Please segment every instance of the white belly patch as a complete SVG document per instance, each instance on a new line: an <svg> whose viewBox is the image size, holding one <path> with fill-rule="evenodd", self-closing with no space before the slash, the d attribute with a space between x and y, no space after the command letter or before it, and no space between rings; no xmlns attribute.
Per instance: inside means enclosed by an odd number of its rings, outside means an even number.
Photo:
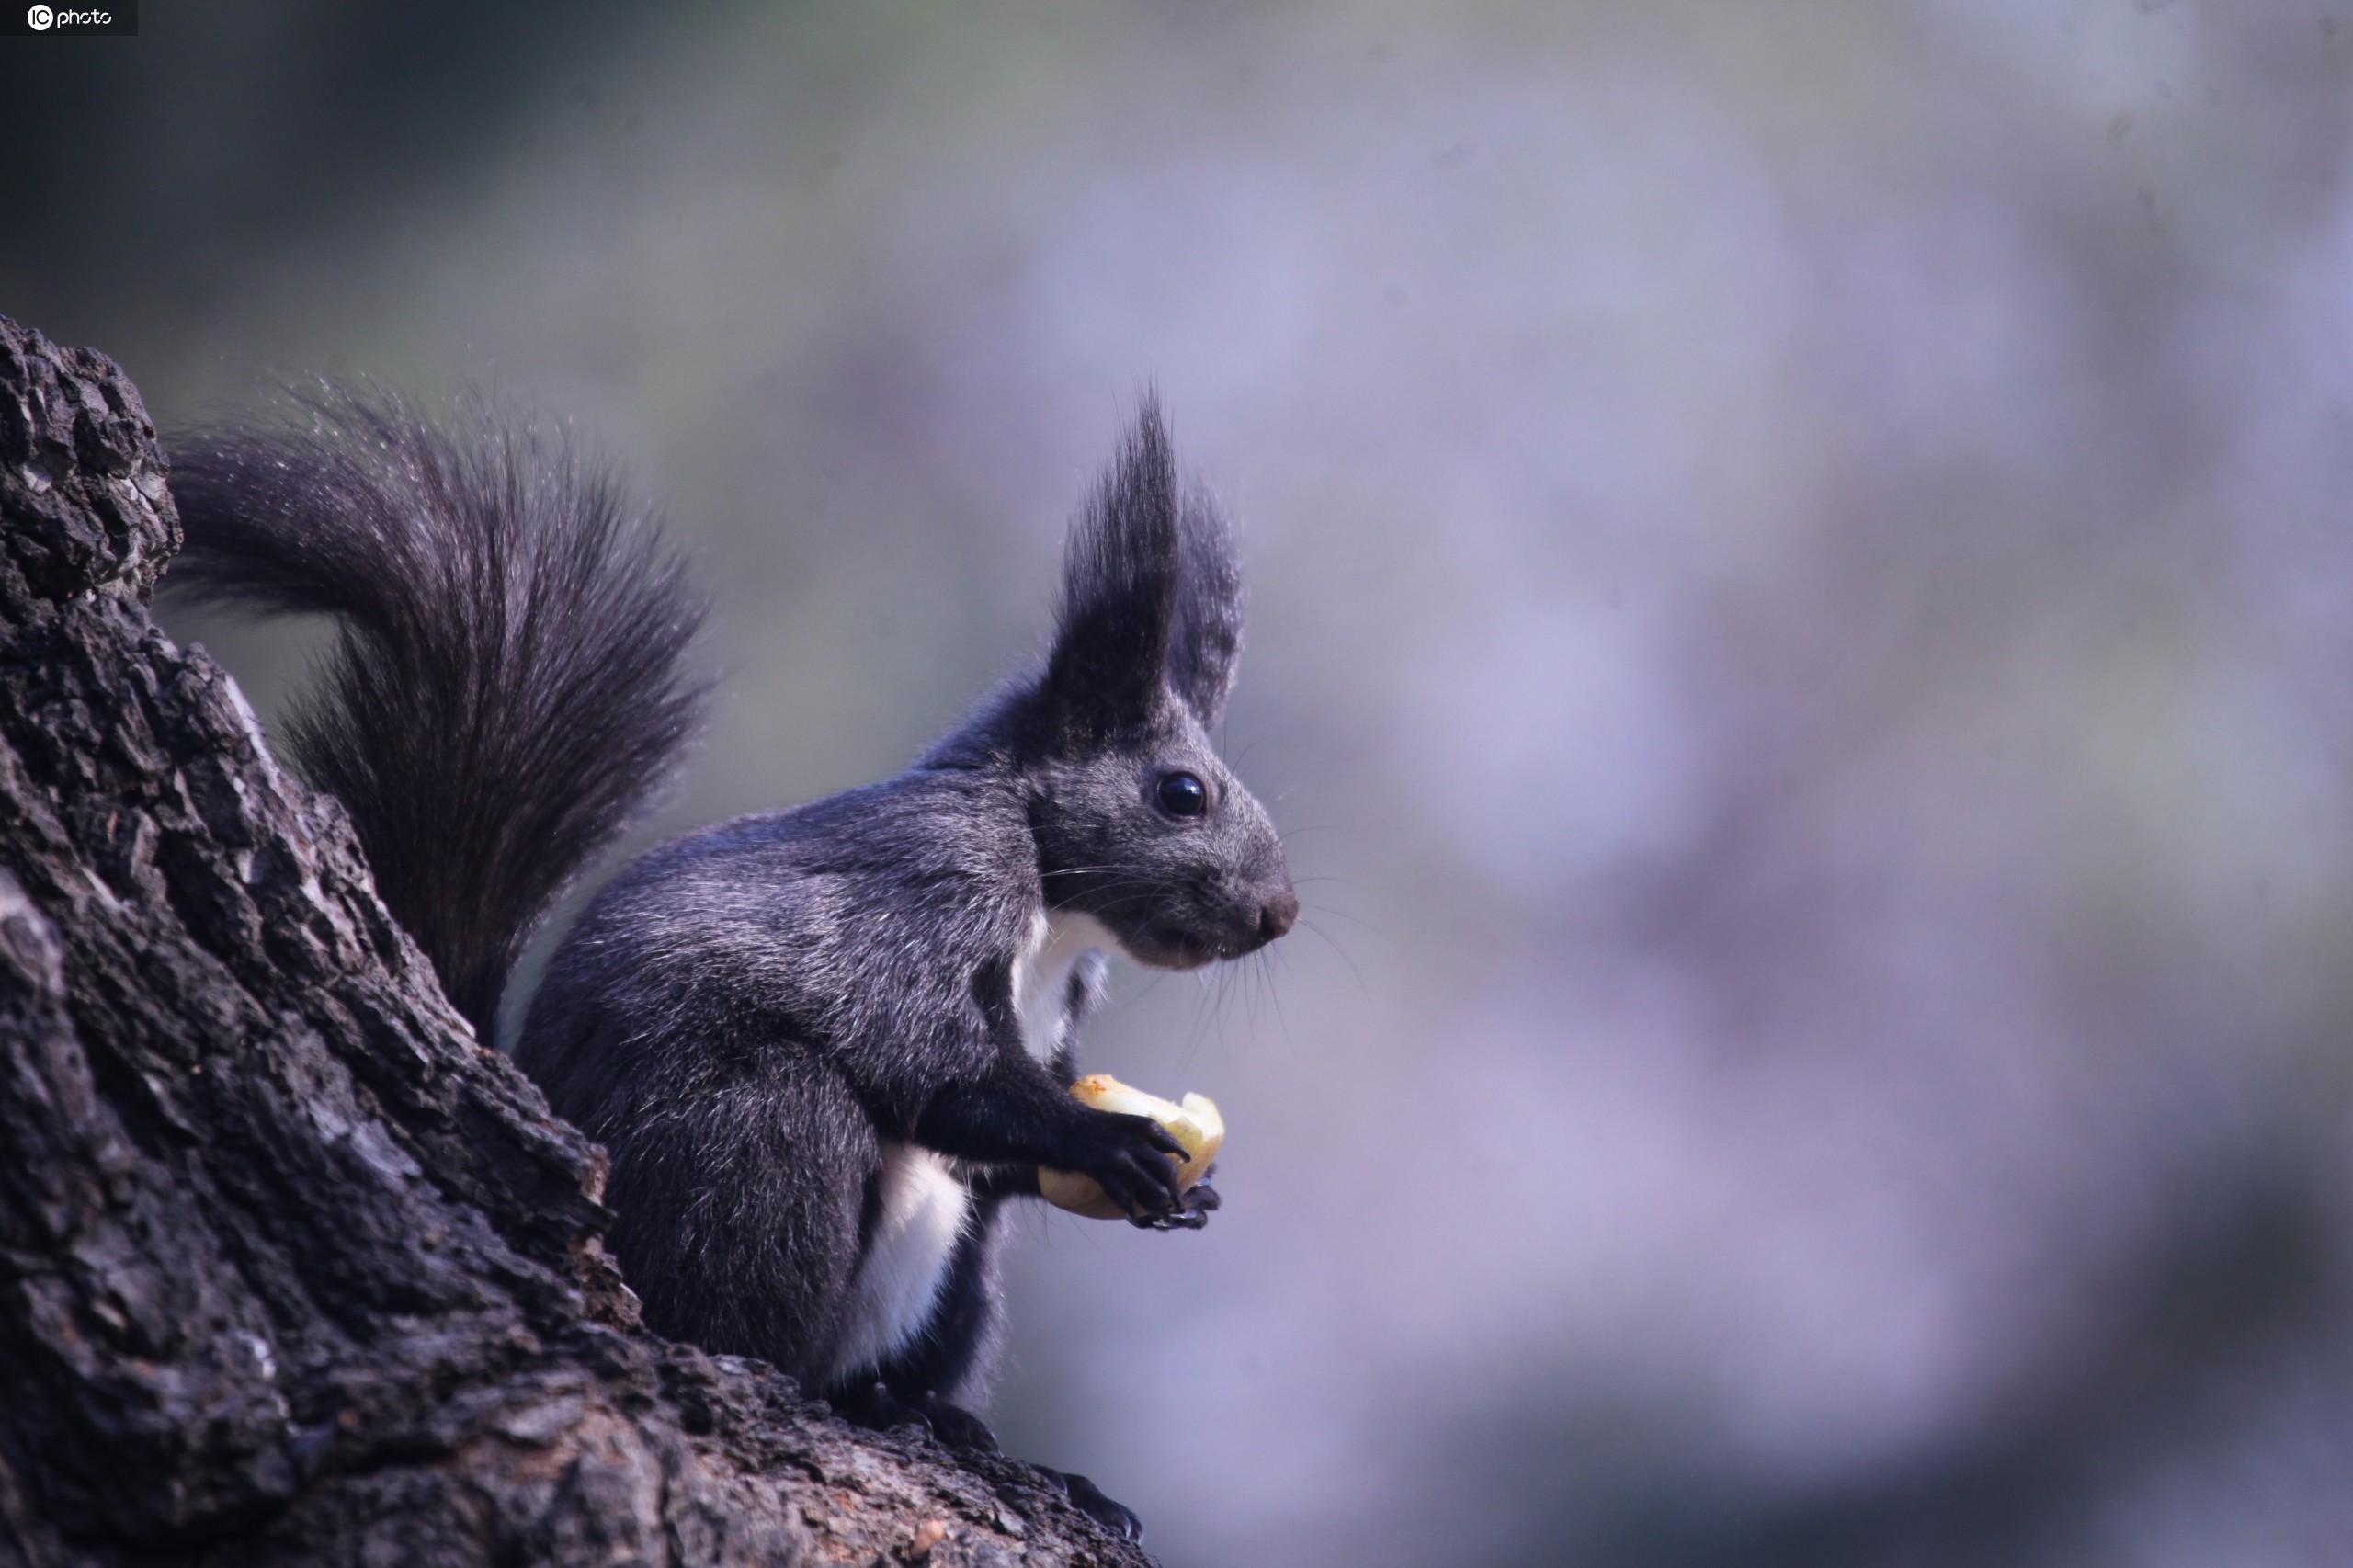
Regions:
<svg viewBox="0 0 2353 1568"><path fill-rule="evenodd" d="M880 1180L880 1211L864 1256L854 1278L845 1321L832 1370L835 1381L873 1369L905 1346L930 1318L968 1216L971 1196L944 1156L912 1144L884 1142Z"/></svg>

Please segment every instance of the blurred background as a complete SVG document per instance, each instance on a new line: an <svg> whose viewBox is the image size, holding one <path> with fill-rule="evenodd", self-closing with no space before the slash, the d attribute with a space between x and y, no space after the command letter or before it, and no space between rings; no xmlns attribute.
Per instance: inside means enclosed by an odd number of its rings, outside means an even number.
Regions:
<svg viewBox="0 0 2353 1568"><path fill-rule="evenodd" d="M1021 1224L998 1427L1013 1451L1086 1472L1140 1510L1168 1564L2297 1564L2353 1561L2353 5L2344 0L1929 0L1745 6L1518 0L477 6L147 3L138 40L0 40L0 311L119 358L166 426L233 412L267 375L364 371L431 396L476 381L571 421L689 541L719 604L708 651L727 679L710 736L651 835L892 773L1043 636L1063 524L1147 385L1165 397L1183 458L1239 517L1255 595L1249 655L1222 744L1286 829L1309 923L1264 959L1201 981L1121 969L1089 1060L1152 1088L1214 1095L1233 1129L1215 1226L1168 1238L1049 1213ZM281 712L301 639L176 618Z"/></svg>

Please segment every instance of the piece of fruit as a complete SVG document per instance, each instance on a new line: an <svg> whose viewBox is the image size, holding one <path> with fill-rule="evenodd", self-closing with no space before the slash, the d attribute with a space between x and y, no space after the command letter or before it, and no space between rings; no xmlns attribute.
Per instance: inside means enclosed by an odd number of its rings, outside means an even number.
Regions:
<svg viewBox="0 0 2353 1568"><path fill-rule="evenodd" d="M1203 1095L1187 1094L1181 1103L1173 1103L1100 1074L1084 1076L1070 1087L1074 1096L1093 1108L1115 1113L1147 1116L1162 1124L1188 1153L1178 1170L1180 1188L1187 1191L1201 1180L1222 1146L1225 1129L1216 1105ZM1099 1219L1128 1219L1128 1212L1113 1202L1094 1179L1084 1175L1040 1167L1040 1187L1048 1201L1074 1213Z"/></svg>

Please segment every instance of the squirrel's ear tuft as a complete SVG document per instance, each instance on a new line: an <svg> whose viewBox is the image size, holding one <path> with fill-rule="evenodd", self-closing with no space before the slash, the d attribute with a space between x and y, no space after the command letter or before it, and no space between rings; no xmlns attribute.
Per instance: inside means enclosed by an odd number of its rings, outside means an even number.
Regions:
<svg viewBox="0 0 2353 1568"><path fill-rule="evenodd" d="M1056 636L1041 687L1064 729L1082 738L1095 738L1148 722L1164 703L1183 572L1182 519L1173 457L1155 400L1147 397L1116 461L1074 526L1067 541Z"/></svg>
<svg viewBox="0 0 2353 1568"><path fill-rule="evenodd" d="M1167 664L1167 682L1205 729L1216 727L1235 677L1242 638L1245 601L1241 573L1230 530L1207 494L1196 492L1185 496L1178 521L1180 571Z"/></svg>

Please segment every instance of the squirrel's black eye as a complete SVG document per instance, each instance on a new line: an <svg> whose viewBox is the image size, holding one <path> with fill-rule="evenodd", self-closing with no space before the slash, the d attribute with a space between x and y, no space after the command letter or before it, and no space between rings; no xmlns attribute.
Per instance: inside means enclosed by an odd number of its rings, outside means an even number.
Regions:
<svg viewBox="0 0 2353 1568"><path fill-rule="evenodd" d="M1208 793L1205 786L1197 776L1183 771L1164 776L1158 786L1157 793L1160 805L1173 815L1187 817L1201 815L1208 808Z"/></svg>

